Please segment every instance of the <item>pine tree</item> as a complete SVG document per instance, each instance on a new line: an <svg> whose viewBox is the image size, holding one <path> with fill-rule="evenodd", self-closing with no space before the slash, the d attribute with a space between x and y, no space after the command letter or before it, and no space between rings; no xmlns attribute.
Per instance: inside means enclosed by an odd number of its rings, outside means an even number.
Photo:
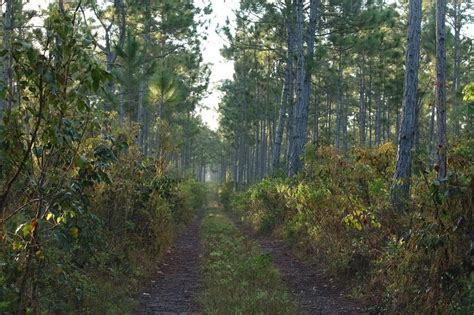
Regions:
<svg viewBox="0 0 474 315"><path fill-rule="evenodd" d="M407 199L409 196L411 171L412 167L412 149L414 144L415 136L416 109L417 99L417 90L419 63L422 7L421 0L409 0L409 15L407 35L407 44L405 60L405 75L402 114L398 139L397 162L391 194L392 202L395 206L400 206L402 201Z"/></svg>
<svg viewBox="0 0 474 315"><path fill-rule="evenodd" d="M447 146L446 103L446 52L445 43L446 37L445 24L446 4L445 0L437 0L436 3L436 102L437 134L438 138L437 149L437 171L439 180L444 180L447 175Z"/></svg>

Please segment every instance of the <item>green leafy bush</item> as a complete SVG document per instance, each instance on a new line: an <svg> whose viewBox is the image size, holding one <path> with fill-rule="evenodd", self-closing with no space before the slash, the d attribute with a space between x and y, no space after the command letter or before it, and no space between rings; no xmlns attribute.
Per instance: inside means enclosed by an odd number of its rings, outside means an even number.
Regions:
<svg viewBox="0 0 474 315"><path fill-rule="evenodd" d="M137 291L140 277L152 269L152 262L170 243L178 227L188 222L204 201L205 191L197 182L170 177L159 172L158 162L144 157L136 146L135 127L128 129L111 124L112 115L93 108L90 95L95 95L109 76L96 59L91 56L92 42L82 38L88 36L73 26L71 15L60 15L54 10L46 22L47 36L37 35L38 47L20 42L14 45L13 54L30 74L18 73L21 83L22 104L5 113L0 128L0 208L2 212L0 236L2 243L0 250L0 313L57 313L105 313L108 309L122 314L135 306L129 294ZM53 45L56 40L61 40L65 45ZM108 292L113 287L114 294Z"/></svg>
<svg viewBox="0 0 474 315"><path fill-rule="evenodd" d="M234 191L233 183L229 182L224 182L221 186L218 192L220 204L222 205L223 209L228 210L230 209L232 199Z"/></svg>

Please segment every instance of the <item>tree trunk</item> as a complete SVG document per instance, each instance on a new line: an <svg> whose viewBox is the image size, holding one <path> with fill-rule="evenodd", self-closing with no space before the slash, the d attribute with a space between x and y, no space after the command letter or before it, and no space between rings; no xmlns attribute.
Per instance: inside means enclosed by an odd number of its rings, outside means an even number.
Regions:
<svg viewBox="0 0 474 315"><path fill-rule="evenodd" d="M253 146L254 149L251 155L253 163L251 163L253 170L251 171L251 175L252 181L257 180L259 179L260 173L260 165L262 161L260 159L261 144L260 141L260 122L257 122L257 123L254 135L255 146Z"/></svg>
<svg viewBox="0 0 474 315"><path fill-rule="evenodd" d="M139 84L138 109L139 136L138 140L140 149L144 150L145 132L145 126L146 110L145 106L146 100L148 93L148 77L146 69L147 65L142 65L142 77ZM146 0L145 6L144 29L143 33L144 45L144 51L143 53L146 58L148 52L148 45L150 41L150 36L151 20L152 18L151 13L150 2Z"/></svg>
<svg viewBox="0 0 474 315"><path fill-rule="evenodd" d="M365 90L365 79L364 75L363 68L361 65L360 69L359 88L359 141L360 145L364 147L366 143L366 113Z"/></svg>
<svg viewBox="0 0 474 315"><path fill-rule="evenodd" d="M375 120L375 145L378 146L381 144L382 132L382 127L381 123L382 117L382 100L381 93L378 88L375 91Z"/></svg>
<svg viewBox="0 0 474 315"><path fill-rule="evenodd" d="M262 161L261 164L260 174L260 178L263 178L265 175L266 169L267 149L266 127L266 120L263 120L261 130L261 157L260 157Z"/></svg>
<svg viewBox="0 0 474 315"><path fill-rule="evenodd" d="M66 10L64 2L64 0L59 0L58 3L61 14L65 14Z"/></svg>
<svg viewBox="0 0 474 315"><path fill-rule="evenodd" d="M332 143L331 134L331 126L332 108L332 104L330 95L328 93L326 103L327 101L327 110L326 117L327 115L326 134L326 140L328 144Z"/></svg>
<svg viewBox="0 0 474 315"><path fill-rule="evenodd" d="M149 155L149 128L150 118L146 110L145 111L144 123L143 140L143 152L146 157Z"/></svg>
<svg viewBox="0 0 474 315"><path fill-rule="evenodd" d="M138 144L140 148L143 148L144 130L145 108L144 110L145 88L145 80L141 80L139 84L138 97L137 121L140 125L139 130Z"/></svg>
<svg viewBox="0 0 474 315"><path fill-rule="evenodd" d="M294 116L293 138L290 145L290 154L288 176L294 176L302 169L302 163L301 158L307 138L307 129L309 105L309 98L311 90L311 79L312 65L314 57L315 34L317 23L317 13L319 0L310 0L310 10L309 23L307 35L307 55L305 60L304 47L304 0L296 0L296 43L297 77L297 99Z"/></svg>
<svg viewBox="0 0 474 315"><path fill-rule="evenodd" d="M447 174L447 143L446 108L446 62L445 39L445 18L446 4L445 0L436 0L436 71L437 75L436 86L436 101L437 123L438 140L437 153L437 157L438 179L445 179Z"/></svg>
<svg viewBox="0 0 474 315"><path fill-rule="evenodd" d="M238 188L237 187L238 181L238 162L239 152L239 148L238 141L234 149L235 150L234 155L234 159L232 169L232 179L234 183L234 189Z"/></svg>
<svg viewBox="0 0 474 315"><path fill-rule="evenodd" d="M434 151L433 153L435 135L436 131L435 129L435 125L436 107L432 105L431 104L430 119L429 133L428 146L428 154L430 159L430 163L432 166L434 159Z"/></svg>
<svg viewBox="0 0 474 315"><path fill-rule="evenodd" d="M2 115L4 110L10 110L12 106L12 90L13 86L12 77L12 68L11 47L13 28L14 6L14 0L7 0L5 3L5 11L3 14L3 31L2 48L6 53L3 58L1 73L5 86L9 90L5 97L0 99L0 118Z"/></svg>
<svg viewBox="0 0 474 315"><path fill-rule="evenodd" d="M418 99L416 103L415 118L415 134L414 147L414 151L415 151L419 148L420 140L420 128L419 124L420 120L420 114L422 103L423 98L422 96L418 96Z"/></svg>
<svg viewBox="0 0 474 315"><path fill-rule="evenodd" d="M342 119L341 126L342 140L341 138L342 144L342 150L343 152L347 152L348 148L348 138L347 134L348 130L348 111L347 106L342 106L343 102L344 93L345 92L341 91L341 109Z"/></svg>
<svg viewBox="0 0 474 315"><path fill-rule="evenodd" d="M274 174L278 170L279 166L284 127L288 107L291 107L291 101L293 98L293 54L294 48L292 18L291 20L292 13L290 12L287 21L287 37L288 35L287 43L288 47L287 52L287 62L285 68L285 75L282 92L281 103L279 111L277 128L275 133L275 137L272 155L272 169ZM287 9L291 10L291 5Z"/></svg>
<svg viewBox="0 0 474 315"><path fill-rule="evenodd" d="M293 133L293 129L294 127L293 123L295 108L295 106L296 105L292 104L288 107L287 111L288 111L286 139L286 156L285 158L286 168L287 173L289 169L289 163ZM295 85L293 80L293 85L292 90L294 90ZM293 70L293 74L295 77L296 70L296 68L294 72Z"/></svg>
<svg viewBox="0 0 474 315"><path fill-rule="evenodd" d="M422 0L409 0L409 18L407 36L407 46L405 60L405 71L402 115L398 140L398 144L396 168L394 175L394 182L391 192L391 199L393 206L401 206L401 202L409 197L410 182L412 161L411 151L413 146L415 134L415 122L418 78L420 47L420 43L422 7Z"/></svg>
<svg viewBox="0 0 474 315"><path fill-rule="evenodd" d="M344 87L343 84L342 61L342 54L340 51L339 55L338 66L338 75L339 81L338 88L336 94L336 126L335 141L335 145L338 150L342 149L343 120L343 110L342 97L343 99L342 93Z"/></svg>
<svg viewBox="0 0 474 315"><path fill-rule="evenodd" d="M386 132L385 130L386 136L386 141L392 141L392 136L391 129L392 131L391 124L391 118L390 101L390 97L387 101L386 121Z"/></svg>
<svg viewBox="0 0 474 315"><path fill-rule="evenodd" d="M462 24L461 23L461 0L454 0L453 6L454 8L454 15L453 17L454 21L453 25L454 31L454 52L453 75L453 110L454 116L453 114L454 135L458 136L460 132L460 125L458 109L459 109L460 79L461 53L461 46L460 33Z"/></svg>
<svg viewBox="0 0 474 315"><path fill-rule="evenodd" d="M369 147L373 147L373 138L374 130L373 115L371 115L372 111L373 86L372 73L370 68L369 70L369 76L368 89L366 89L366 94L367 98L366 100L368 115L369 115L368 122Z"/></svg>
<svg viewBox="0 0 474 315"><path fill-rule="evenodd" d="M319 137L319 117L320 113L319 112L321 104L321 94L317 92L316 96L316 100L314 106L313 126L312 136L312 140L313 144L317 146L318 145ZM320 86L321 82L319 79L319 84Z"/></svg>

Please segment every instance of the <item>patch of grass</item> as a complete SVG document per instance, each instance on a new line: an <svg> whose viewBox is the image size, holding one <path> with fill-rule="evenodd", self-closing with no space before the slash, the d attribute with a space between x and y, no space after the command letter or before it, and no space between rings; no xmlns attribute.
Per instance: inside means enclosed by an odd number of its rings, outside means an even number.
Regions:
<svg viewBox="0 0 474 315"><path fill-rule="evenodd" d="M242 236L229 219L216 210L210 210L202 224L202 238L205 246L204 261L203 265L205 280L205 289L200 298L204 313L209 314L295 314L300 313L283 284L277 269L273 267L270 255L261 253L256 243Z"/></svg>

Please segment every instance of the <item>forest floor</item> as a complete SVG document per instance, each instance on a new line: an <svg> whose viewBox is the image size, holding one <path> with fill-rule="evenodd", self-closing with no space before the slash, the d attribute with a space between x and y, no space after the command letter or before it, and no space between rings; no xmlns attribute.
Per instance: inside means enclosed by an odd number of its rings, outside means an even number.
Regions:
<svg viewBox="0 0 474 315"><path fill-rule="evenodd" d="M161 261L159 271L155 279L151 281L148 291L143 292L140 298L140 306L137 314L159 314L163 315L180 314L202 314L202 308L199 303L199 295L205 290L201 264L203 261L204 249L201 243L201 227L202 215L198 215L179 237L174 245L167 252ZM281 241L254 233L252 229L235 218L229 218L240 234L250 241L256 243L263 254L271 256L273 266L278 269L282 282L302 312L310 314L365 314L364 309L361 305L345 296L336 281L324 275L321 266L310 265L297 258L290 248Z"/></svg>

